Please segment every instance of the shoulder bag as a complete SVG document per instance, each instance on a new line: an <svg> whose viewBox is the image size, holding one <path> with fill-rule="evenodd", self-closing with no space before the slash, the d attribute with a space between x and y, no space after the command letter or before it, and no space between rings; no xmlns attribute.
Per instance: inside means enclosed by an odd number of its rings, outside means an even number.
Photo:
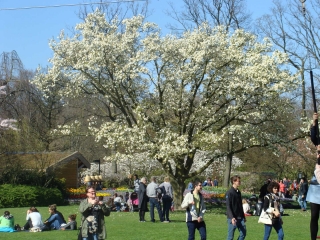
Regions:
<svg viewBox="0 0 320 240"><path fill-rule="evenodd" d="M258 222L259 223L267 224L268 225L272 225L272 214L265 212L264 209L262 209ZM269 210L271 207L271 201L272 201L269 197Z"/></svg>

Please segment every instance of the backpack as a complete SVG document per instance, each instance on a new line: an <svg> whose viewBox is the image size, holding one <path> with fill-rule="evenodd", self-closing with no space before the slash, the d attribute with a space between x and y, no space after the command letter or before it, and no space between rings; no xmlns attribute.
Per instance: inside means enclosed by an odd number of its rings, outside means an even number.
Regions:
<svg viewBox="0 0 320 240"><path fill-rule="evenodd" d="M164 186L160 187L158 187L155 189L158 196L158 198L160 198L167 193L166 192L166 191Z"/></svg>

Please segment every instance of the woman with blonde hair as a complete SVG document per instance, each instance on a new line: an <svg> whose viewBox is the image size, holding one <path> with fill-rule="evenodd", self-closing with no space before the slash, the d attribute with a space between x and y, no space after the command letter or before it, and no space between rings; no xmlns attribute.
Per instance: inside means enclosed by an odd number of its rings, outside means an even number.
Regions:
<svg viewBox="0 0 320 240"><path fill-rule="evenodd" d="M245 216L250 216L252 215L250 209L250 205L249 205L247 200L246 199L242 199L242 205Z"/></svg>
<svg viewBox="0 0 320 240"><path fill-rule="evenodd" d="M172 186L170 182L170 178L169 177L165 177L163 183L159 185L160 188L164 188L164 192L162 196L163 208L162 215L163 213L163 218L165 222L170 222L169 215L169 211L171 207L173 199L173 190Z"/></svg>

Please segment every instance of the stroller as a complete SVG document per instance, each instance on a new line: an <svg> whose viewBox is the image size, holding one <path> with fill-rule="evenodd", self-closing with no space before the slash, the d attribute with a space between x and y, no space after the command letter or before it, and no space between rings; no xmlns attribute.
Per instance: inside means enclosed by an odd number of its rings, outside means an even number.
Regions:
<svg viewBox="0 0 320 240"><path fill-rule="evenodd" d="M131 193L129 200L130 211L132 212L137 211L139 211L139 206L138 208L139 202L138 196L136 192L132 192L134 193Z"/></svg>

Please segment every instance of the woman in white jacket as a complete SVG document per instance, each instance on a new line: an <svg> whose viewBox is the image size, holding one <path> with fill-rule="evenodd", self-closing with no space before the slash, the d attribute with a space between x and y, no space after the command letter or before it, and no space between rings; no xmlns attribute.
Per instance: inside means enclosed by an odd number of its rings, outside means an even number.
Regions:
<svg viewBox="0 0 320 240"><path fill-rule="evenodd" d="M202 183L198 180L197 179L194 183L194 190L186 194L186 195L181 205L182 208L186 208L186 221L188 229L188 240L194 240L195 238L195 231L197 228L199 232L201 237L201 240L206 240L206 225L203 218L205 213L206 209L203 197L201 193L202 187Z"/></svg>
<svg viewBox="0 0 320 240"><path fill-rule="evenodd" d="M27 211L27 215L26 217L27 223L24 225L23 230L27 230L31 228L37 229L41 229L43 226L42 218L40 213L38 212L37 208L33 207L32 207L28 210Z"/></svg>

